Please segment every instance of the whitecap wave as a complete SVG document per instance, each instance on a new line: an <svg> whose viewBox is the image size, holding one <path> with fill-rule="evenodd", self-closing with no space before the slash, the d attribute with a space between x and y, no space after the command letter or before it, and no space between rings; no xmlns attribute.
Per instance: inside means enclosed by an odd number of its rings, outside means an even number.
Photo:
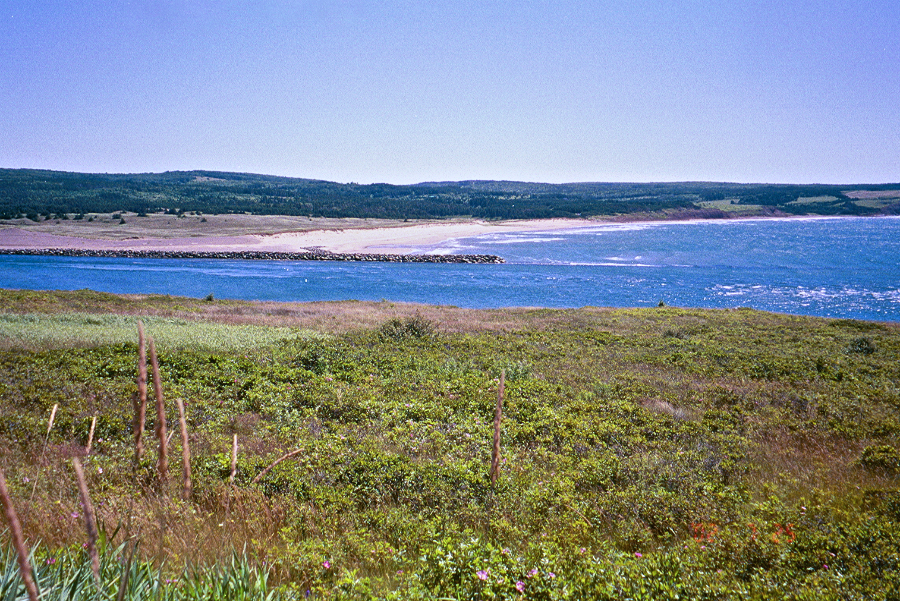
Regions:
<svg viewBox="0 0 900 601"><path fill-rule="evenodd" d="M498 238L489 240L483 240L479 239L479 242L484 245L520 244L525 243L540 243L565 241L567 239L563 237L513 237Z"/></svg>

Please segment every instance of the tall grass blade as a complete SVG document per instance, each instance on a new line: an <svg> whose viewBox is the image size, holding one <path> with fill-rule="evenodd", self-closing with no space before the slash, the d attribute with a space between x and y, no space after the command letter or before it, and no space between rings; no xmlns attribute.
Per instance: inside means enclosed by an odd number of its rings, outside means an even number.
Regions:
<svg viewBox="0 0 900 601"><path fill-rule="evenodd" d="M124 601L129 581L132 574L132 567L137 547L136 543L132 542L130 551L127 559L123 567L118 589L116 597L116 601Z"/></svg>

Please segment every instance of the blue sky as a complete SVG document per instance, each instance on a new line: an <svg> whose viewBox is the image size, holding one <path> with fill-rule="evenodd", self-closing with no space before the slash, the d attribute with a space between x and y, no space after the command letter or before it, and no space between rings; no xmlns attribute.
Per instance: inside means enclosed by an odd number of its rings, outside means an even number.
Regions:
<svg viewBox="0 0 900 601"><path fill-rule="evenodd" d="M687 181L876 183L900 181L900 3L895 0L758 0L512 1L504 0L382 1L90 0L0 0L0 166L95 172L140 172L199 169L250 172L341 181L408 183L439 180L502 179L555 182L590 181Z"/></svg>

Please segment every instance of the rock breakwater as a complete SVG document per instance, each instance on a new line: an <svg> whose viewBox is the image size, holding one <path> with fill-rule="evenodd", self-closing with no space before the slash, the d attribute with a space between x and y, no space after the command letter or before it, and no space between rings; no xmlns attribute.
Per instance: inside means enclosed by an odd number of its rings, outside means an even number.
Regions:
<svg viewBox="0 0 900 601"><path fill-rule="evenodd" d="M49 248L45 249L0 249L0 254L81 257L138 258L171 259L209 259L319 261L342 261L410 263L498 264L505 263L501 257L494 255L469 255L465 254L439 255L376 254L372 253L333 253L326 251L288 252L250 251L192 251L109 249L82 249Z"/></svg>

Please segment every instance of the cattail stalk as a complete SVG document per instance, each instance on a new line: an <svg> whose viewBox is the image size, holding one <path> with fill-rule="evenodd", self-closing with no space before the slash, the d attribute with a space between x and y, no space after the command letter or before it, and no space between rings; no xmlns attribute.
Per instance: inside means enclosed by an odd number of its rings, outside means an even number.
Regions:
<svg viewBox="0 0 900 601"><path fill-rule="evenodd" d="M77 480L82 506L87 537L87 547L91 560L92 569L96 584L100 585L100 570L99 557L97 546L98 534L96 520L93 507L80 461L74 457L72 460Z"/></svg>
<svg viewBox="0 0 900 601"><path fill-rule="evenodd" d="M96 414L92 419L89 435L85 451L86 455L90 454L97 420Z"/></svg>
<svg viewBox="0 0 900 601"><path fill-rule="evenodd" d="M299 449L288 453L282 456L273 462L257 475L251 482L251 484L255 484L259 482L263 477L275 467L282 462L292 457L301 453L304 449Z"/></svg>
<svg viewBox="0 0 900 601"><path fill-rule="evenodd" d="M501 455L500 439L503 410L503 401L505 385L505 370L502 370L499 381L497 401L495 410L494 423L492 456L490 472L490 478L492 486L496 485L496 482L499 476Z"/></svg>
<svg viewBox="0 0 900 601"><path fill-rule="evenodd" d="M134 436L135 444L135 454L136 464L139 464L143 453L143 445L142 438L145 425L147 398L147 361L144 332L142 322L138 320L138 334L139 338L138 353L138 377L137 381L139 397L136 402L135 411Z"/></svg>
<svg viewBox="0 0 900 601"><path fill-rule="evenodd" d="M236 473L237 464L238 446L238 437L236 433L233 436L233 440L231 462L231 467L230 471L229 484L233 485Z"/></svg>
<svg viewBox="0 0 900 601"><path fill-rule="evenodd" d="M192 492L191 469L191 458L189 444L189 440L183 400L177 397L176 401L179 412L179 420L182 443L183 469L183 487L182 496L184 500L189 500Z"/></svg>
<svg viewBox="0 0 900 601"><path fill-rule="evenodd" d="M156 424L156 434L159 444L158 474L162 492L165 496L168 483L167 439L165 411L159 366L154 341L152 337L148 338L152 371L152 375L156 404L157 419Z"/></svg>
<svg viewBox="0 0 900 601"><path fill-rule="evenodd" d="M0 499L4 508L9 527L13 545L17 555L20 574L27 591L29 601L38 601L38 592L33 578L31 565L28 560L28 552L25 545L21 525L11 499L3 472L0 469Z"/></svg>

